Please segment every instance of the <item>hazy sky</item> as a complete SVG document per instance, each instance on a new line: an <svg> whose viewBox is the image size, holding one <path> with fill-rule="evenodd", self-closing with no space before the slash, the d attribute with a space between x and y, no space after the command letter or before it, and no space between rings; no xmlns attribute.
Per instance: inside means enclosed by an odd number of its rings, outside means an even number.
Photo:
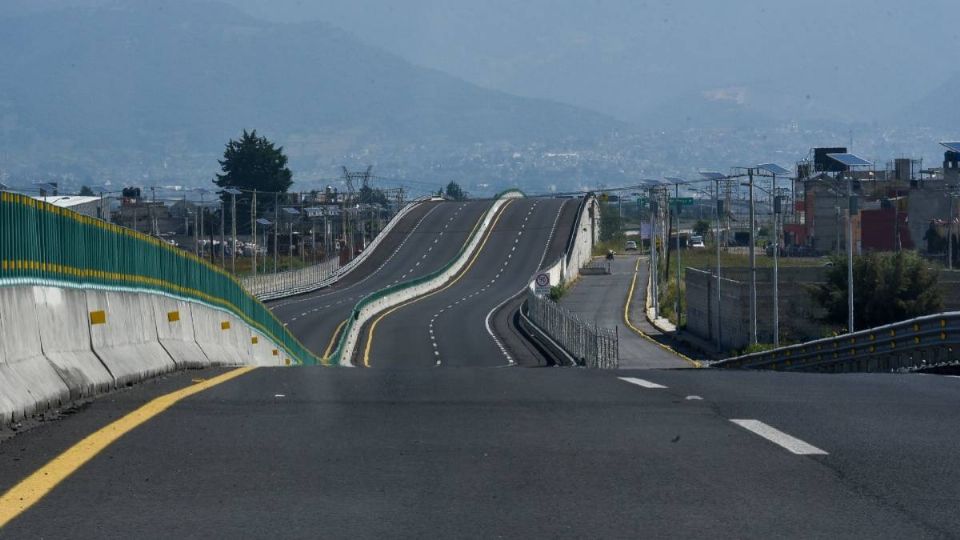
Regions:
<svg viewBox="0 0 960 540"><path fill-rule="evenodd" d="M956 0L905 1L901 0L548 0L326 0L319 2L303 0L228 0L261 17L287 21L317 18L342 26L367 41L397 53L417 63L447 71L475 83L527 96L544 97L588 107L628 119L642 119L643 113L677 96L726 89L708 95L744 101L768 114L798 119L841 114L845 120L868 121L879 119L923 95L953 74L956 57L948 55L960 38Z"/></svg>
<svg viewBox="0 0 960 540"><path fill-rule="evenodd" d="M695 97L736 101L779 120L832 118L860 122L882 121L955 75L956 56L950 56L960 37L956 0L617 0L223 0L261 18L283 21L325 20L349 30L363 40L427 67L437 68L483 86L531 97L544 97L597 110L623 119L641 121L648 112ZM0 13L59 5L105 3L101 0L3 0Z"/></svg>

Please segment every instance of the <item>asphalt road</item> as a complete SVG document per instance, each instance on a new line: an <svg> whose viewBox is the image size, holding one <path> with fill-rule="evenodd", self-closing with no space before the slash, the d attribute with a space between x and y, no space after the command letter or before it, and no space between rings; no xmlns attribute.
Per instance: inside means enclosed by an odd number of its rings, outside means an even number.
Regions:
<svg viewBox="0 0 960 540"><path fill-rule="evenodd" d="M682 368L693 367L690 363L663 346L675 346L672 340L647 322L644 312L647 276L647 265L641 261L630 311L631 323L649 337L643 337L627 326L624 319L624 309L637 265L638 255L618 255L614 260L609 262L611 273L604 275L582 275L560 301L561 305L580 316L583 320L608 329L618 329L620 367L641 369L658 368Z"/></svg>
<svg viewBox="0 0 960 540"><path fill-rule="evenodd" d="M492 201L473 201L469 202L434 202L424 203L405 216L382 242L371 256L350 273L330 287L307 294L267 303L271 309L309 349L323 357L329 349L342 322L347 319L356 303L366 295L398 282L410 280L438 269L455 257L484 213L491 205Z"/></svg>
<svg viewBox="0 0 960 540"><path fill-rule="evenodd" d="M113 443L0 532L2 538L236 538L509 537L929 538L956 537L960 527L960 468L955 466L960 379L920 375L835 375L688 370L596 371L580 369L472 369L364 370L308 368L259 369L184 400ZM206 370L172 375L98 400L83 410L0 442L0 492L5 491L65 448L157 394L218 372ZM734 419L760 421L827 454L799 455L734 423ZM620 380L621 375L667 387L649 388Z"/></svg>
<svg viewBox="0 0 960 540"><path fill-rule="evenodd" d="M400 307L381 318L375 318L369 356L366 352L371 325L365 326L355 362L372 367L413 368L436 366L506 366L515 362L500 338L494 336L488 322L496 308L520 291L545 261L554 234L567 235L570 227L557 233L564 204L576 208L577 199L513 199L502 209L485 242L481 246L473 263L445 288Z"/></svg>

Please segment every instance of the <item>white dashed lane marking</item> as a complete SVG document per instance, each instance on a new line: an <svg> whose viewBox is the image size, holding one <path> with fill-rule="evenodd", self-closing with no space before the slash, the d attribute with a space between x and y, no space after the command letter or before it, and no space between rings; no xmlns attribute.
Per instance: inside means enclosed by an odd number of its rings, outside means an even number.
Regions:
<svg viewBox="0 0 960 540"><path fill-rule="evenodd" d="M731 422L784 448L794 454L801 455L828 455L827 452L776 429L758 420L752 419L730 419Z"/></svg>
<svg viewBox="0 0 960 540"><path fill-rule="evenodd" d="M669 387L643 379L631 377L619 377L619 379L624 381L644 388L651 389L665 389Z"/></svg>

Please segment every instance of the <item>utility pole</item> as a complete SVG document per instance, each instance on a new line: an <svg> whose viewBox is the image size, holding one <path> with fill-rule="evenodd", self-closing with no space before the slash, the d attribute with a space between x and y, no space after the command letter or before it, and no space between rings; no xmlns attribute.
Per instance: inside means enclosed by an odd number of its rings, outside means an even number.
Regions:
<svg viewBox="0 0 960 540"><path fill-rule="evenodd" d="M232 234L231 257L231 271L235 276L236 272L236 256L237 234L236 198L236 190L231 191L231 212L232 220L231 218Z"/></svg>
<svg viewBox="0 0 960 540"><path fill-rule="evenodd" d="M716 178L716 197L716 253L716 312L717 334L717 350L722 352L721 327L722 329L721 310L721 294L720 290L721 282L721 222L723 211L723 203L720 198L720 179Z"/></svg>
<svg viewBox="0 0 960 540"><path fill-rule="evenodd" d="M749 248L750 279L751 283L750 288L750 343L755 346L758 342L757 333L757 307L756 284L756 260L755 256L756 230L754 198L754 168L748 168L749 196L749 214L750 232L749 237L750 241Z"/></svg>
<svg viewBox="0 0 960 540"><path fill-rule="evenodd" d="M220 207L220 229L221 265L224 270L226 266L225 261L225 205L221 198Z"/></svg>
<svg viewBox="0 0 960 540"><path fill-rule="evenodd" d="M681 322L681 271L681 263L680 220L681 211L679 197L679 182L675 186L675 196L677 204L675 209L676 217L676 229L677 233L676 248L677 275L676 294L675 311L677 319L676 327L679 329Z"/></svg>
<svg viewBox="0 0 960 540"><path fill-rule="evenodd" d="M252 256L252 263L251 265L253 277L256 277L257 271L257 251L259 247L257 243L257 192L255 189L252 194L251 207L251 233L253 245Z"/></svg>
<svg viewBox="0 0 960 540"><path fill-rule="evenodd" d="M274 231L274 274L278 273L278 234L280 222L279 219L279 193L275 192L275 217L273 229Z"/></svg>

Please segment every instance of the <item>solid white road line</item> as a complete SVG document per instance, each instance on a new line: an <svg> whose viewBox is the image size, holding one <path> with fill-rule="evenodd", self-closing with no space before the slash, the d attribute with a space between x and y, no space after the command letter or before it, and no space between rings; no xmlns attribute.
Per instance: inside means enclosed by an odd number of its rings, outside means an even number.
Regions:
<svg viewBox="0 0 960 540"><path fill-rule="evenodd" d="M828 453L801 440L780 431L760 421L752 419L731 419L730 421L786 449L794 454L801 455L828 455Z"/></svg>
<svg viewBox="0 0 960 540"><path fill-rule="evenodd" d="M619 379L632 384L640 386L644 388L653 389L664 389L668 387L653 382L642 379L631 377L619 377Z"/></svg>

